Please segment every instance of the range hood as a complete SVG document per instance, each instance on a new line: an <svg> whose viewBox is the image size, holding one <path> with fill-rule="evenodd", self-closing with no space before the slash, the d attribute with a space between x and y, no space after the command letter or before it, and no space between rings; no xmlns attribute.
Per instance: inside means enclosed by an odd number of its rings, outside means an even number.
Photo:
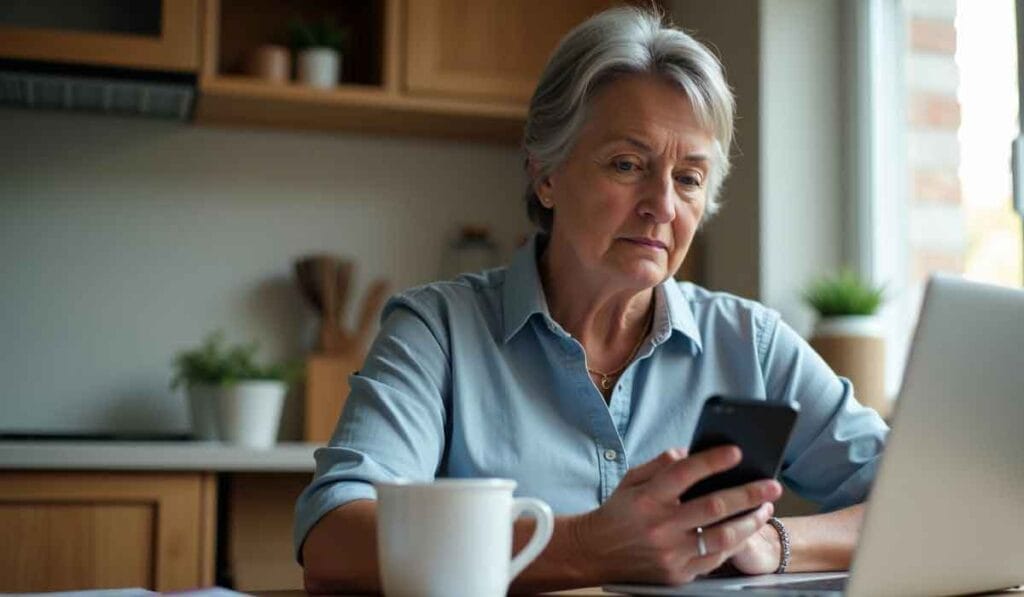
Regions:
<svg viewBox="0 0 1024 597"><path fill-rule="evenodd" d="M190 119L196 96L196 75L86 66L75 66L39 62L2 60L0 64L0 106L13 106L34 109L88 111L123 116L136 116L184 121Z"/></svg>

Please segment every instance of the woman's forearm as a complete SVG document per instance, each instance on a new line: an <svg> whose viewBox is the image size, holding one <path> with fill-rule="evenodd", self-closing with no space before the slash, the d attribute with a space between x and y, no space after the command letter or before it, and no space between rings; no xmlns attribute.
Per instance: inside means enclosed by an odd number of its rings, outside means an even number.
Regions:
<svg viewBox="0 0 1024 597"><path fill-rule="evenodd" d="M344 505L323 516L309 532L302 548L305 591L315 594L343 592L364 593L374 593L379 591L379 580L376 532L376 502L371 500L359 500Z"/></svg>
<svg viewBox="0 0 1024 597"><path fill-rule="evenodd" d="M859 535L864 509L863 503L840 510L825 514L780 519L786 527L791 541L791 557L787 572L802 572L844 570L849 569ZM761 531L776 545L780 544L776 530L769 526Z"/></svg>
<svg viewBox="0 0 1024 597"><path fill-rule="evenodd" d="M603 582L600 573L586 555L583 543L579 538L580 516L556 516L552 538L542 553L512 582L511 591L517 593L536 593L599 585ZM516 521L514 528L513 554L519 553L533 534L536 522L531 519L521 519Z"/></svg>

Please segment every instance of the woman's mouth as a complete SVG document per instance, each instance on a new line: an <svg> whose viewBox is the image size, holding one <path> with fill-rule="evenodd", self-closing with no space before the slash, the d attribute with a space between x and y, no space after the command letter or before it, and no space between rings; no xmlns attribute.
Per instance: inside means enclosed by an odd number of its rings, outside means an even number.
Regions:
<svg viewBox="0 0 1024 597"><path fill-rule="evenodd" d="M645 237L625 237L623 240L636 244L667 251L667 245L659 240Z"/></svg>

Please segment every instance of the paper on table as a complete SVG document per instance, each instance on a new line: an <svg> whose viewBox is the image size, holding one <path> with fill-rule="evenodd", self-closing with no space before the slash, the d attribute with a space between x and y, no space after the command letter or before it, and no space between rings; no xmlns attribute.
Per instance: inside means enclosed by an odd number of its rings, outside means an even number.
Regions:
<svg viewBox="0 0 1024 597"><path fill-rule="evenodd" d="M141 588L125 588L123 589L109 589L74 591L37 593L46 597L137 597L161 595L162 594ZM161 593L165 595L172 595L186 597L231 597L244 596L248 594L218 587L173 592Z"/></svg>

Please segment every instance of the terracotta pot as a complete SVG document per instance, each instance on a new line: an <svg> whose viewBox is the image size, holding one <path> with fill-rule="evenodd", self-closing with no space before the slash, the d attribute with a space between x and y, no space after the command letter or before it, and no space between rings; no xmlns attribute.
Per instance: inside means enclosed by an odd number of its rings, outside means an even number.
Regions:
<svg viewBox="0 0 1024 597"><path fill-rule="evenodd" d="M287 47L275 45L263 45L254 50L250 56L247 68L249 74L260 78L269 83L276 84L287 84L291 77L291 55Z"/></svg>
<svg viewBox="0 0 1024 597"><path fill-rule="evenodd" d="M822 318L815 327L810 344L838 375L848 378L853 384L856 398L859 402L876 410L881 416L886 417L890 413L891 404L885 392L885 344L884 333L879 320L873 316L844 316Z"/></svg>

